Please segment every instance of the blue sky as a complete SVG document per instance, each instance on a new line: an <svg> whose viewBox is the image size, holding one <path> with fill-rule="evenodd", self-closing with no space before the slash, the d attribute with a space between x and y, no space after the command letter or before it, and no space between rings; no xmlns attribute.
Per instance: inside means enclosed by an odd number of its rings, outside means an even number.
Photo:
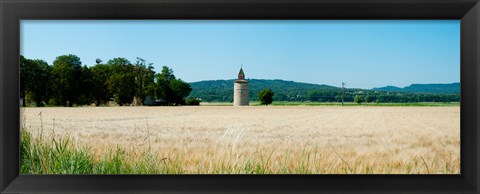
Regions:
<svg viewBox="0 0 480 194"><path fill-rule="evenodd" d="M123 21L23 20L21 24L21 54L30 59L42 59L51 64L58 55L74 54L80 57L83 65L93 66L97 57L105 62L116 57L124 57L134 62L138 56L153 64L157 72L165 65L173 69L175 75L188 82L222 79L234 79L242 64L247 78L270 79L281 79L302 82L340 86L343 81L350 88L369 88L390 85L403 87L415 83L451 83L460 81L460 20L390 20L386 21L374 20L355 21L341 20L255 20L233 20L129 20Z"/></svg>

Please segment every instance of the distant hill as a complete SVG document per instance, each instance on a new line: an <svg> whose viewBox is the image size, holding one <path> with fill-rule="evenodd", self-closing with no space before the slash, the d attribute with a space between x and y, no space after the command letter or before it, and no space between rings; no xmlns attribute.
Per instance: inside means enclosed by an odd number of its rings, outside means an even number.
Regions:
<svg viewBox="0 0 480 194"><path fill-rule="evenodd" d="M370 89L345 88L344 99L347 102L353 102L356 95L364 99L368 102L416 102L420 101L429 102L444 102L459 101L460 83L454 83L450 84L413 84L407 87L403 88L392 86ZM341 101L342 89L338 87L320 84L314 84L280 80L248 79L249 83L249 92L250 100L255 101L259 99L257 95L263 88L270 88L274 93L274 101L302 101L325 102L337 102ZM233 87L234 79L229 80L211 80L188 83L193 87L189 97L201 98L203 102L233 102Z"/></svg>
<svg viewBox="0 0 480 194"><path fill-rule="evenodd" d="M392 92L396 92L417 93L421 93L442 94L459 94L460 92L460 83L456 82L458 83L442 84L413 84L409 86L402 88L393 86L389 86L377 88L373 88L372 90L383 91Z"/></svg>
<svg viewBox="0 0 480 194"><path fill-rule="evenodd" d="M341 88L325 85L305 83L290 81L280 80L248 79L249 83L249 91L251 100L257 100L257 95L263 88L270 88L275 93L274 100L278 100L299 101L306 100L308 91L317 90L336 90L341 91ZM229 80L213 80L194 82L190 83L192 90L190 96L202 98L203 101L233 101L233 87L234 79Z"/></svg>

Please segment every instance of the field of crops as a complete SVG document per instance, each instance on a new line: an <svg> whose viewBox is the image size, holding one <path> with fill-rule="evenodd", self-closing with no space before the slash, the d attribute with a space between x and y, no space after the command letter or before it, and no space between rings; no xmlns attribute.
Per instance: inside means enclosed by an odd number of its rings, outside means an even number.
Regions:
<svg viewBox="0 0 480 194"><path fill-rule="evenodd" d="M460 174L460 106L425 107L339 106L258 106L242 107L220 106L182 107L120 107L28 108L22 109L22 117L23 129L29 132L27 146L21 149L25 152L22 164L22 173L75 173L80 174L99 173L113 174L144 173L227 174L233 173L250 174L302 174L306 173L323 174L382 174L386 173L405 174L445 174ZM83 159L64 159L73 156L83 157ZM73 166L78 164L82 164L79 168ZM27 137L22 136L24 142Z"/></svg>

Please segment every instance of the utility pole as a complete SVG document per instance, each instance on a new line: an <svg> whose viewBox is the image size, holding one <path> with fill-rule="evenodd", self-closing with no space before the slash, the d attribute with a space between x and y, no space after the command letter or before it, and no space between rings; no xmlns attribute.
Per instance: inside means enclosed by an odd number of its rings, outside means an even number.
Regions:
<svg viewBox="0 0 480 194"><path fill-rule="evenodd" d="M346 85L343 81L342 84L342 107L344 104L344 86L346 86Z"/></svg>

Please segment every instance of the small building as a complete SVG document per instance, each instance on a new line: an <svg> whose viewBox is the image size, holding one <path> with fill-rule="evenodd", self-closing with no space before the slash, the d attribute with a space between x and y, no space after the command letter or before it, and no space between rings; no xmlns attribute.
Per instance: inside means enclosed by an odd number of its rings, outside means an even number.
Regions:
<svg viewBox="0 0 480 194"><path fill-rule="evenodd" d="M238 74L238 79L234 81L234 106L249 106L249 93L248 82L249 81L245 80L245 75L243 69L244 68L241 68Z"/></svg>

